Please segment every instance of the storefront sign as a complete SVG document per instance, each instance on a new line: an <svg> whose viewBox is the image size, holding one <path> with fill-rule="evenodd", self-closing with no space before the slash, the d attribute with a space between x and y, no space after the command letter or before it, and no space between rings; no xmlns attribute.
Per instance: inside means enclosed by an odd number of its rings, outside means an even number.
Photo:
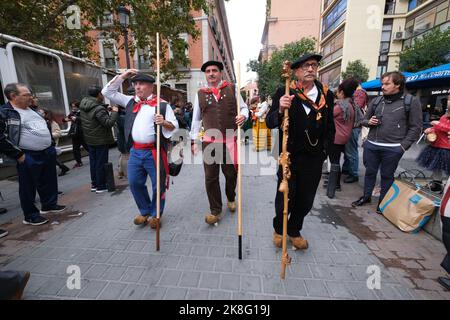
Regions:
<svg viewBox="0 0 450 320"><path fill-rule="evenodd" d="M450 87L449 89L445 89L435 90L431 91L431 95L435 95L450 94Z"/></svg>

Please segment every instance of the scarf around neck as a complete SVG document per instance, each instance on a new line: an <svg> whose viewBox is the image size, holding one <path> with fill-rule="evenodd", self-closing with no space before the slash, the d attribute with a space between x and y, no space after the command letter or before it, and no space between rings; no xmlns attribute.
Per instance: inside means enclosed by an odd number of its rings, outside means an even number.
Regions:
<svg viewBox="0 0 450 320"><path fill-rule="evenodd" d="M316 86L318 89L318 93L320 97L319 103L315 103L317 102L311 100L304 91L304 89L301 83L301 82L295 80L291 82L290 88L294 90L295 93L299 98L302 102L306 102L309 104L317 111L321 109L325 106L326 106L326 100L324 95L317 85Z"/></svg>

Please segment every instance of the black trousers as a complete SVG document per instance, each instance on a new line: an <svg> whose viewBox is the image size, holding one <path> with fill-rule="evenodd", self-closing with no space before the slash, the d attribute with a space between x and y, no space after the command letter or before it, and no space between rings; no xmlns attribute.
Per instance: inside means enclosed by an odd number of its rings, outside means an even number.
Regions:
<svg viewBox="0 0 450 320"><path fill-rule="evenodd" d="M82 163L81 156L81 152L80 148L82 145L84 149L89 152L89 150L88 146L85 141L83 136L72 136L73 152L74 157L77 163Z"/></svg>
<svg viewBox="0 0 450 320"><path fill-rule="evenodd" d="M441 218L442 220L442 237L444 245L446 249L447 253L442 262L441 265L445 270L446 272L450 274L450 218L442 216Z"/></svg>
<svg viewBox="0 0 450 320"><path fill-rule="evenodd" d="M312 208L318 185L320 181L322 173L322 166L325 159L325 154L313 155L303 154L292 160L291 169L291 177L289 181L288 229L287 234L292 237L298 237L303 227L304 219ZM277 189L275 201L275 209L276 215L273 220L273 225L275 232L281 235L283 230L283 212L284 204L283 193L279 192L278 189L283 178L281 166L277 174L278 178Z"/></svg>
<svg viewBox="0 0 450 320"><path fill-rule="evenodd" d="M42 151L34 151L24 150L25 154L25 160L22 164L17 164L17 168L19 180L19 194L20 202L25 218L35 218L40 215L39 210L35 205L36 190L39 194L42 210L54 207L57 203L57 192L56 153L55 148L52 146Z"/></svg>

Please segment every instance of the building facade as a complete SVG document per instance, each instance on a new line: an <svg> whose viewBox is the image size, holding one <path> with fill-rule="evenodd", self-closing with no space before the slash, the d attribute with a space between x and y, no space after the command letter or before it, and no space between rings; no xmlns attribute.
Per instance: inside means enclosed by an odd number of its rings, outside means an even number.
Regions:
<svg viewBox="0 0 450 320"><path fill-rule="evenodd" d="M260 53L259 61L267 61L270 57L273 51L284 46L285 44L297 41L304 37L311 37L319 40L320 13L321 5L320 1L300 0L272 0L267 2L267 6L266 20L261 41L263 47Z"/></svg>
<svg viewBox="0 0 450 320"><path fill-rule="evenodd" d="M386 7L383 23L383 34L380 49L377 73L378 78L383 72L395 70L399 69L399 56L402 51L410 47L416 39L419 39L434 29L438 29L444 31L450 28L450 0L415 0L403 1L387 0Z"/></svg>
<svg viewBox="0 0 450 320"><path fill-rule="evenodd" d="M234 57L228 25L227 17L225 9L224 0L214 0L208 15L202 11L195 11L191 12L196 24L197 29L200 31L200 35L196 41L186 34L178 35L187 42L189 47L185 52L191 62L188 67L180 67L179 70L180 75L179 80L175 79L169 79L165 83L171 86L172 89L177 89L186 92L186 101L194 101L195 96L198 88L207 84L203 73L200 69L203 63L212 59L220 61L224 64L224 70L223 75L224 79L230 82L235 82L235 76L233 64ZM89 32L89 36L95 41L94 49L97 53L99 58L99 62L102 66L115 71L120 72L127 68L126 57L124 46L124 36L117 42L108 38L103 37L99 31L94 30ZM155 73L155 69L149 58L149 48L139 48L130 54L130 67L137 69L145 73ZM117 18L111 13L105 13L102 24L106 26ZM168 54L171 55L170 48Z"/></svg>
<svg viewBox="0 0 450 320"><path fill-rule="evenodd" d="M378 55L381 38L381 32L384 13L385 0L322 0L321 26L320 43L320 51L323 57L319 71L319 76L321 81L327 84L333 89L337 87L341 79L341 74L346 68L349 62L360 60L369 68L369 78L375 78L377 70Z"/></svg>
<svg viewBox="0 0 450 320"><path fill-rule="evenodd" d="M436 28L446 31L450 26L449 0L322 0L320 51L324 57L319 72L320 80L335 89L341 80L341 74L346 68L349 62L360 59L369 69L369 79L379 78L385 72L399 70L399 56L402 51L411 46L414 40Z"/></svg>

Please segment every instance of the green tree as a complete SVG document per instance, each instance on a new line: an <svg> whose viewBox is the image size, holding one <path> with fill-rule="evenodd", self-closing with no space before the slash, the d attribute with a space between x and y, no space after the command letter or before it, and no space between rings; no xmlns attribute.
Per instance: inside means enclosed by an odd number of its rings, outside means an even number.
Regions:
<svg viewBox="0 0 450 320"><path fill-rule="evenodd" d="M136 47L143 48L150 47L151 52L150 57L153 63L156 59L156 32L160 32L161 42L161 66L166 78L177 74L177 66L188 66L190 62L185 54L188 44L179 37L179 33L186 33L194 39L197 39L200 33L191 14L192 10L205 10L207 13L209 8L207 0L170 0L129 0L125 2L121 0L23 0L19 1L0 1L0 33L11 35L48 47L66 52L74 50L81 51L83 56L96 61L100 60L93 50L93 41L88 32L95 29L101 31L101 35L106 38L116 40L121 49L125 44L121 36L124 31L116 17L111 25L102 25L104 13L113 13L117 18L117 8L124 3L131 9L129 32L132 36L129 43L131 53ZM77 5L81 12L81 27L77 29L68 29L67 20L72 14L66 10L72 5ZM168 44L172 45L173 59L167 59ZM133 37L135 42L130 41Z"/></svg>
<svg viewBox="0 0 450 320"><path fill-rule="evenodd" d="M450 53L450 29L443 32L437 29L416 40L411 47L400 54L400 70L411 72L415 72L437 66L443 64L448 63L448 56Z"/></svg>
<svg viewBox="0 0 450 320"><path fill-rule="evenodd" d="M344 72L342 72L342 80L344 80L352 77L361 82L361 83L367 81L369 77L369 71L370 71L362 61L362 60L359 59L354 61L349 62Z"/></svg>
<svg viewBox="0 0 450 320"><path fill-rule="evenodd" d="M287 60L293 62L299 58L302 55L308 52L315 52L316 40L309 38L302 38L301 40L284 45L283 48L274 51L270 59L262 63L256 60L249 61L248 69L257 73L258 75L258 84L260 95L265 96L273 95L277 89L279 87L284 85L281 75L282 75L283 62Z"/></svg>

